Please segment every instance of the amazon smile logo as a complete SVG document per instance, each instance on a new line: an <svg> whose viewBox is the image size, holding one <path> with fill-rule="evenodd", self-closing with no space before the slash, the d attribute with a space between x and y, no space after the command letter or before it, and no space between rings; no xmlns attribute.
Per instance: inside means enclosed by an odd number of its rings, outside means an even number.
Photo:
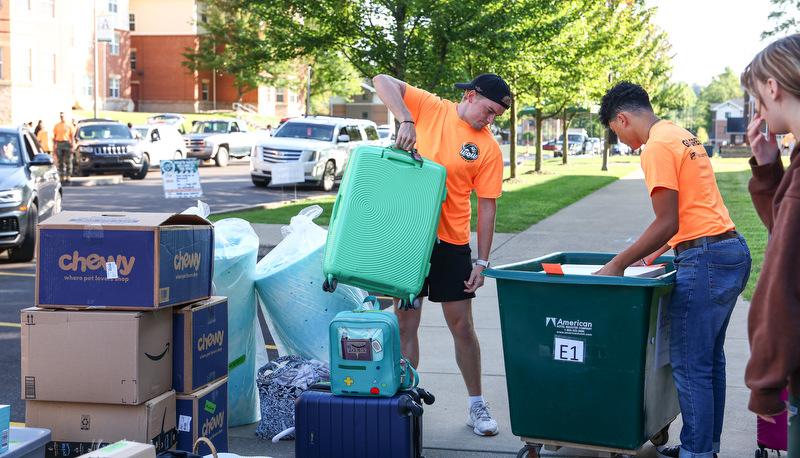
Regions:
<svg viewBox="0 0 800 458"><path fill-rule="evenodd" d="M165 350L160 354L155 356L149 354L149 353L145 352L145 354L150 360L157 361L161 360L169 351L170 344L167 341Z"/></svg>

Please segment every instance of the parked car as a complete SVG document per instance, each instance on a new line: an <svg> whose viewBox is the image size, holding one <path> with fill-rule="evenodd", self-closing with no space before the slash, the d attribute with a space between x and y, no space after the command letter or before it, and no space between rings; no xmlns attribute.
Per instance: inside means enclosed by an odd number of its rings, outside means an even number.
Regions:
<svg viewBox="0 0 800 458"><path fill-rule="evenodd" d="M291 162L300 162L303 166L305 182L314 183L326 192L333 189L336 179L341 178L352 150L359 145L370 144L381 144L376 123L361 119L314 116L289 119L275 132L274 136L260 142L251 158L251 177L254 185L265 186L271 182L273 164Z"/></svg>
<svg viewBox="0 0 800 458"><path fill-rule="evenodd" d="M589 137L590 148L592 154L601 154L602 152L603 143L601 139L597 137Z"/></svg>
<svg viewBox="0 0 800 458"><path fill-rule="evenodd" d="M612 155L627 155L631 154L631 148L627 145L619 141L612 145L611 152Z"/></svg>
<svg viewBox="0 0 800 458"><path fill-rule="evenodd" d="M37 226L39 222L61 211L62 205L62 189L57 170L52 156L45 153L31 132L21 127L0 127L0 143L3 147L0 151L0 252L6 250L10 259L16 262L26 262L33 259L36 249Z"/></svg>
<svg viewBox="0 0 800 458"><path fill-rule="evenodd" d="M269 131L250 131L245 121L240 119L218 119L194 122L190 133L183 136L185 143L188 157L197 158L203 160L214 159L216 165L220 167L228 166L229 157L240 158L249 156L259 141L270 136Z"/></svg>
<svg viewBox="0 0 800 458"><path fill-rule="evenodd" d="M123 176L135 179L144 179L148 171L149 164L147 156L143 154L138 141L127 126L117 121L100 120L82 122L78 124L75 135L76 144L75 149L76 174L84 176L121 173Z"/></svg>
<svg viewBox="0 0 800 458"><path fill-rule="evenodd" d="M133 126L138 134L140 144L139 145L143 155L151 167L158 166L162 160L183 159L187 157L186 147L183 138L177 128L173 125L165 123L157 123L155 124L141 125Z"/></svg>
<svg viewBox="0 0 800 458"><path fill-rule="evenodd" d="M377 131L380 138L380 143L385 146L390 146L394 144L395 140L395 131L394 127L388 124L385 124L377 127Z"/></svg>
<svg viewBox="0 0 800 458"><path fill-rule="evenodd" d="M571 155L577 155L587 153L587 148L586 144L588 141L588 137L579 133L568 133L569 150ZM555 140L552 140L552 149L554 157L559 157L562 155L563 143L563 134ZM543 145L543 149L547 149L547 145Z"/></svg>
<svg viewBox="0 0 800 458"><path fill-rule="evenodd" d="M167 123L175 126L181 135L186 133L183 125L186 119L183 115L172 113L164 113L162 114L154 115L147 118L147 124L163 123Z"/></svg>

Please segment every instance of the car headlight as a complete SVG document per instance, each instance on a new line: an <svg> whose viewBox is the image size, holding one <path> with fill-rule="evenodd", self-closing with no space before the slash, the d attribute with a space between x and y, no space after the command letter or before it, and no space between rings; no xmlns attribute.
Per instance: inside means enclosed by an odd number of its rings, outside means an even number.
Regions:
<svg viewBox="0 0 800 458"><path fill-rule="evenodd" d="M22 201L22 189L15 188L8 190L0 190L0 204L6 204L19 205Z"/></svg>
<svg viewBox="0 0 800 458"><path fill-rule="evenodd" d="M84 153L92 153L93 151L93 147L89 146L79 146L78 149L79 152Z"/></svg>

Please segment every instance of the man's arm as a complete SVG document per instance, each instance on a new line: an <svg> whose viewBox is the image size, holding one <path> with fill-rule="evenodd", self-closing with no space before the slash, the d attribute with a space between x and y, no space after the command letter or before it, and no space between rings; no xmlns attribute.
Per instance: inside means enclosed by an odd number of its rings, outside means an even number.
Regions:
<svg viewBox="0 0 800 458"><path fill-rule="evenodd" d="M651 196L652 204L656 217L636 242L615 257L594 274L612 276L622 276L626 267L631 265L643 258L662 250L665 245L679 230L678 192L667 188L659 187L654 189Z"/></svg>
<svg viewBox="0 0 800 458"><path fill-rule="evenodd" d="M411 150L416 142L416 132L411 113L406 106L404 102L404 97L406 89L406 83L400 80L385 74L380 74L373 78L373 85L379 98L393 114L400 123L396 134L395 145L398 149Z"/></svg>
<svg viewBox="0 0 800 458"><path fill-rule="evenodd" d="M478 214L477 223L478 245L478 259L487 260L489 259L495 226L495 222L497 207L495 198L484 198L478 197ZM484 284L484 277L480 274L486 267L476 264L471 271L470 278L465 283L466 288L464 292L474 292Z"/></svg>

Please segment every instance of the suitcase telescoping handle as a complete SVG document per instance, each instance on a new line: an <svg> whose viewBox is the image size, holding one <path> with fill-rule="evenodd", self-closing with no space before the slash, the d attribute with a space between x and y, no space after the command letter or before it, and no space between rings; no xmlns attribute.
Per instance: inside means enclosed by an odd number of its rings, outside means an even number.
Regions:
<svg viewBox="0 0 800 458"><path fill-rule="evenodd" d="M419 167L423 167L423 159L416 149L412 149L408 151L401 150L395 148L395 145L391 145L389 148L385 148L382 153L382 157L391 160Z"/></svg>

